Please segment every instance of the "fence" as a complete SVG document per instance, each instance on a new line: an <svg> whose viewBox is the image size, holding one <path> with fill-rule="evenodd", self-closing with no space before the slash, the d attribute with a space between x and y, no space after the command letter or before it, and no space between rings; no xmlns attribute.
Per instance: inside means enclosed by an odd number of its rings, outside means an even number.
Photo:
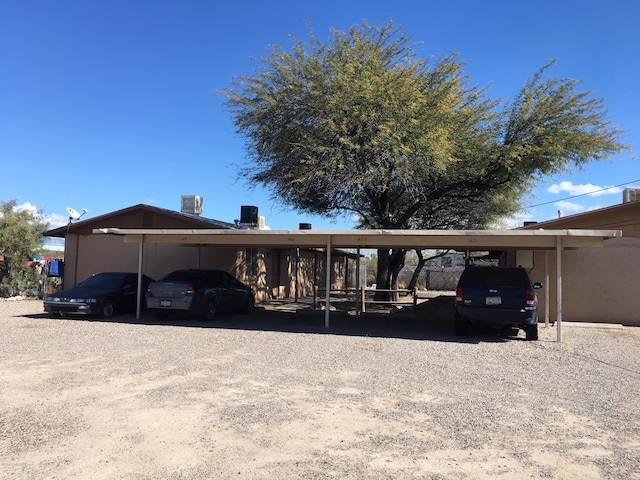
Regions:
<svg viewBox="0 0 640 480"><path fill-rule="evenodd" d="M424 267L420 273L416 286L418 289L422 289L438 291L448 291L455 290L460 276L465 267ZM400 273L398 280L399 285L408 285L413 275L415 267L405 267Z"/></svg>

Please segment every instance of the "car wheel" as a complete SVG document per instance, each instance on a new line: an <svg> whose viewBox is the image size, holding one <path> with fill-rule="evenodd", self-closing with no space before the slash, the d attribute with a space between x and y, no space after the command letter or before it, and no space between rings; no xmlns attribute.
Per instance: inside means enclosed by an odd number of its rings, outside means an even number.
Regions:
<svg viewBox="0 0 640 480"><path fill-rule="evenodd" d="M252 297L248 297L246 304L242 311L245 314L250 314L253 312L254 308L254 300Z"/></svg>
<svg viewBox="0 0 640 480"><path fill-rule="evenodd" d="M206 301L203 309L201 315L201 320L204 321L208 322L214 320L216 312L216 306L214 301L213 300L210 300Z"/></svg>
<svg viewBox="0 0 640 480"><path fill-rule="evenodd" d="M112 300L104 300L100 308L100 314L101 318L110 318L114 316L115 312L115 306Z"/></svg>
<svg viewBox="0 0 640 480"><path fill-rule="evenodd" d="M469 326L468 322L464 320L456 315L454 318L454 330L456 335L459 336L466 336L468 333Z"/></svg>
<svg viewBox="0 0 640 480"><path fill-rule="evenodd" d="M525 329L525 332L526 340L529 341L538 340L538 324L536 323L537 324L525 325L524 331Z"/></svg>

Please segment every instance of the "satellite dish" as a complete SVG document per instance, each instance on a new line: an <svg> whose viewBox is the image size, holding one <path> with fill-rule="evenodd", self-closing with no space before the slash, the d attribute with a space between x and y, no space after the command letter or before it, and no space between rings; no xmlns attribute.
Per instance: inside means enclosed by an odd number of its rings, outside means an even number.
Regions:
<svg viewBox="0 0 640 480"><path fill-rule="evenodd" d="M70 207L66 207L66 209L69 215L69 218L70 222L78 219L88 212L89 211L85 208L82 209L82 213L80 213L74 209Z"/></svg>
<svg viewBox="0 0 640 480"><path fill-rule="evenodd" d="M80 218L81 214L72 208L70 207L66 207L66 209L69 215L70 219L76 220Z"/></svg>

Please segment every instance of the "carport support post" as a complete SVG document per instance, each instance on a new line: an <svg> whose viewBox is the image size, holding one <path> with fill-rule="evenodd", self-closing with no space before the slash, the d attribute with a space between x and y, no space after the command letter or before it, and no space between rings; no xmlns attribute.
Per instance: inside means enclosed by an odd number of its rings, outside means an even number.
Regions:
<svg viewBox="0 0 640 480"><path fill-rule="evenodd" d="M545 254L544 288L545 290L545 328L548 328L549 324L550 314L550 300L549 296L550 292L549 281L550 276L549 275L549 251L545 249L544 255Z"/></svg>
<svg viewBox="0 0 640 480"><path fill-rule="evenodd" d="M139 248L138 269L137 282L137 286L136 290L137 294L136 305L136 319L140 319L141 314L142 282L143 251L144 239L144 235L140 235Z"/></svg>
<svg viewBox="0 0 640 480"><path fill-rule="evenodd" d="M358 317L360 313L360 307L359 303L360 299L359 291L360 285L360 249L358 246L357 250L356 263L356 278L355 293L356 291L355 298L355 313Z"/></svg>
<svg viewBox="0 0 640 480"><path fill-rule="evenodd" d="M562 247L562 237L558 235L556 238L556 258L557 280L556 284L557 290L557 320L556 318L557 326L557 342L561 344L562 324L562 273L561 269Z"/></svg>
<svg viewBox="0 0 640 480"><path fill-rule="evenodd" d="M330 297L331 279L331 237L329 234L327 237L326 264L325 295L325 328L329 328Z"/></svg>

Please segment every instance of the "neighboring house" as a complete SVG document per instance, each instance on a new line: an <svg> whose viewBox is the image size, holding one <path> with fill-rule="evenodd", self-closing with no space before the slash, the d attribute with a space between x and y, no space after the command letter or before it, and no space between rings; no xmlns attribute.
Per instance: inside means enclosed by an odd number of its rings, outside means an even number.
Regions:
<svg viewBox="0 0 640 480"><path fill-rule="evenodd" d="M295 298L313 295L314 285L324 286L324 255L320 250L302 249L247 248L242 246L184 245L157 243L145 243L143 249L143 273L156 280L173 270L189 268L213 268L226 270L255 289L257 302L263 302L273 298ZM93 234L94 229L105 227L163 229L231 229L240 228L237 224L205 218L194 213L178 212L143 204L139 204L103 215L73 222L45 233L49 237L65 238L63 288L69 288L96 272L105 271L138 271L139 243L127 243L119 236ZM351 272L355 271L355 255L335 250L333 254L332 284L336 288L352 288L355 284Z"/></svg>
<svg viewBox="0 0 640 480"><path fill-rule="evenodd" d="M622 231L622 237L606 240L603 248L572 250L563 250L561 267L563 295L562 302L562 319L568 321L617 323L640 326L640 296L638 290L640 274L640 201L628 201L608 207L537 223L528 223L523 229L543 229L547 230L566 229L589 229L618 230ZM519 259L528 267L533 281L544 281L545 267L545 252L534 252L530 255L522 254ZM555 254L549 253L547 258L551 283L549 290L551 305L555 305L556 298L555 279ZM544 288L538 292L541 305L544 305ZM555 309L551 307L550 320L555 320L556 314ZM625 199L630 198L625 190ZM540 319L544 322L544 312Z"/></svg>

